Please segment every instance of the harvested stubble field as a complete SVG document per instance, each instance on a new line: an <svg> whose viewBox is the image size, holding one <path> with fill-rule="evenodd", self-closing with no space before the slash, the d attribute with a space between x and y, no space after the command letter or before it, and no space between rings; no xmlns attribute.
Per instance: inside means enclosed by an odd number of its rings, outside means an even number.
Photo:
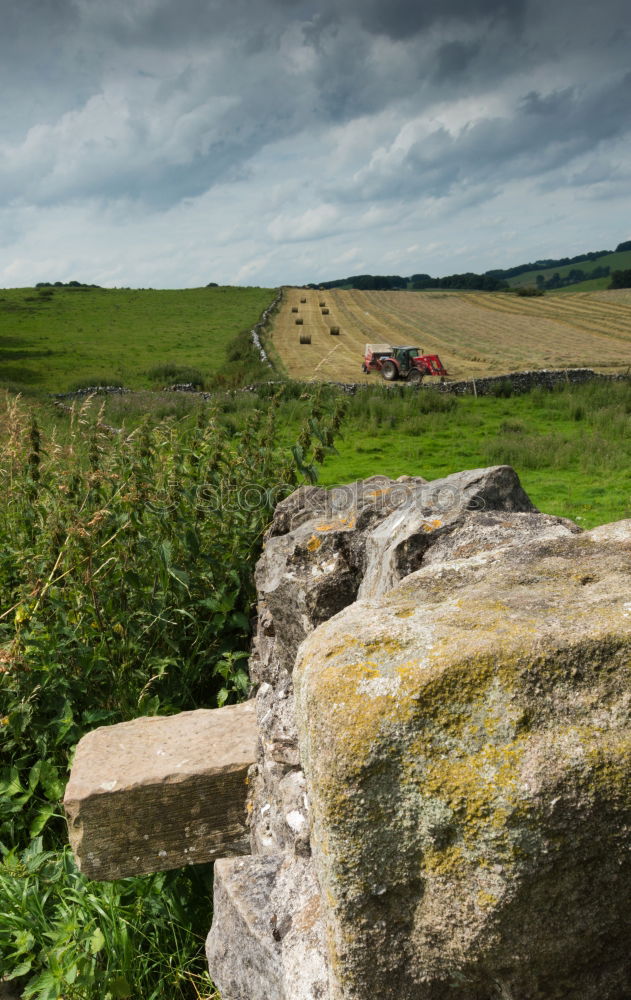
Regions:
<svg viewBox="0 0 631 1000"><path fill-rule="evenodd" d="M631 290L616 290L527 298L501 293L435 291L421 292L360 291L335 289L322 292L288 287L271 335L275 351L291 378L351 382L376 381L376 375L366 376L360 372L365 342L385 342L418 346L426 353L438 353L453 379L539 368L588 367L601 372L617 373L627 370L631 363ZM300 344L299 333L311 334L311 344ZM331 325L340 327L339 337L330 336ZM325 301L330 314L322 315L321 301ZM296 326L296 318L303 318L302 326Z"/></svg>

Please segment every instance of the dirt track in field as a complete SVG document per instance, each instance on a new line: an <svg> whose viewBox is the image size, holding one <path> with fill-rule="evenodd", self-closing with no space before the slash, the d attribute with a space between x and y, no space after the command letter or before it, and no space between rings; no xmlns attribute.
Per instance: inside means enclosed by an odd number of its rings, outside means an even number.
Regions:
<svg viewBox="0 0 631 1000"><path fill-rule="evenodd" d="M631 290L568 293L527 299L501 293L455 292L366 292L350 290L319 291L287 288L271 334L272 345L288 373L294 378L351 382L376 381L377 377L360 373L365 342L385 341L394 345L418 346L425 353L438 353L453 378L473 377L536 368L588 367L601 372L619 373L631 366ZM311 344L299 344L300 334L311 336ZM332 325L340 328L339 336L330 335Z"/></svg>

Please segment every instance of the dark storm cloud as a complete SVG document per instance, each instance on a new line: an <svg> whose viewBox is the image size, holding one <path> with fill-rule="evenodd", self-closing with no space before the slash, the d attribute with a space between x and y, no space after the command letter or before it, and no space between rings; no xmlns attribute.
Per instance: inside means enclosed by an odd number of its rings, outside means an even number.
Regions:
<svg viewBox="0 0 631 1000"><path fill-rule="evenodd" d="M528 0L427 0L414 2L403 0L326 0L312 3L307 0L260 0L256 5L249 0L179 0L152 0L143 4L120 0L109 0L99 12L98 21L109 36L123 44L159 45L165 43L177 45L206 36L233 35L237 30L248 38L259 38L260 46L272 44L280 27L290 21L306 21L316 30L355 21L370 35L383 35L393 39L407 40L435 24L455 21L469 23L500 19L514 23L520 21ZM94 7L97 0L48 0L49 5L59 4L71 8L77 7L87 16Z"/></svg>
<svg viewBox="0 0 631 1000"><path fill-rule="evenodd" d="M529 176L544 179L549 172L563 168L584 154L631 135L631 72L620 79L587 95L579 93L573 88L547 94L531 91L522 98L510 117L480 119L453 133L442 127L421 136L403 151L396 144L378 151L371 161L337 192L339 197L366 200L391 198L446 197L456 186L500 184L508 179ZM578 172L565 177L563 182L577 185L593 183L590 173Z"/></svg>
<svg viewBox="0 0 631 1000"><path fill-rule="evenodd" d="M408 0L355 0L349 3L344 3L332 9L339 11L341 16L352 12L365 29L371 33L382 34L394 39L406 39L428 29L433 24L453 21L476 22L481 20L500 18L515 21L520 20L526 5L526 0L425 0L421 3Z"/></svg>
<svg viewBox="0 0 631 1000"><path fill-rule="evenodd" d="M437 84L452 81L458 81L466 74L471 71L471 65L482 50L482 42L477 40L473 42L452 41L442 44L436 53L436 67L432 77Z"/></svg>

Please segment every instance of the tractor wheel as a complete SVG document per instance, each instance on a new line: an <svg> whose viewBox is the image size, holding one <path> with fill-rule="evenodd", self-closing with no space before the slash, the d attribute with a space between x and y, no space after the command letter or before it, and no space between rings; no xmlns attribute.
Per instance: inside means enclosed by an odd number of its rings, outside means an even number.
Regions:
<svg viewBox="0 0 631 1000"><path fill-rule="evenodd" d="M398 370L396 365L393 361L387 360L382 365L381 373L383 378L387 381L395 381L398 377Z"/></svg>
<svg viewBox="0 0 631 1000"><path fill-rule="evenodd" d="M409 373L407 377L407 381L411 383L418 384L422 382L424 375L416 368L412 368Z"/></svg>

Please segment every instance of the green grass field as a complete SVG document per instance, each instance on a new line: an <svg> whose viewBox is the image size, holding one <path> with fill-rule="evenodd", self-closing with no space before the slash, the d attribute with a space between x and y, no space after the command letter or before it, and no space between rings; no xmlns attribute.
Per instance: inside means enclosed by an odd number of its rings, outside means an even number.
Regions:
<svg viewBox="0 0 631 1000"><path fill-rule="evenodd" d="M431 392L411 393L405 389L370 387L347 400L348 414L334 453L327 456L319 474L319 483L329 486L375 475L419 475L430 480L468 469L499 464L512 464L534 503L544 512L572 518L585 528L631 516L631 382L625 380L618 382L594 382L553 391L538 390L509 398L456 396ZM92 413L104 406L104 419L116 425L137 426L143 413L186 421L195 419L200 407L212 405L220 422L233 434L243 433L263 404L258 394L227 392L206 405L188 394L144 394L93 399ZM288 382L282 391L279 406L280 441L289 448L304 420L315 385ZM321 384L325 409L332 409L337 390ZM270 385L264 395L277 391Z"/></svg>
<svg viewBox="0 0 631 1000"><path fill-rule="evenodd" d="M555 392L538 391L505 399L426 395L425 405L437 408L423 413L410 395L399 400L386 399L377 391L354 397L341 440L337 442L337 454L327 459L319 479L325 485L343 483L378 473L390 476L419 475L430 480L463 470L498 464L513 465L533 502L545 513L568 517L585 527L631 517L631 383L594 383Z"/></svg>
<svg viewBox="0 0 631 1000"><path fill-rule="evenodd" d="M631 250L622 252L607 254L592 261L588 260L583 262L544 269L537 269L523 273L509 280L509 284L514 288L535 285L537 276L540 275L547 280L557 273L562 277L568 274L572 269L579 269L588 274L596 268L609 266L611 271L631 268ZM594 279L590 279L555 291L584 291L599 290L608 288L611 280L611 276Z"/></svg>
<svg viewBox="0 0 631 1000"><path fill-rule="evenodd" d="M550 289L546 291L545 295L551 295L566 294L574 292L578 292L601 291L609 289L611 281L611 276L591 279L557 289Z"/></svg>
<svg viewBox="0 0 631 1000"><path fill-rule="evenodd" d="M227 348L239 333L252 327L274 296L273 289L220 287L183 290L76 289L22 289L0 290L0 383L33 392L63 392L81 385L118 383L133 388L154 388L177 381L190 381L191 374L209 384L227 370Z"/></svg>

